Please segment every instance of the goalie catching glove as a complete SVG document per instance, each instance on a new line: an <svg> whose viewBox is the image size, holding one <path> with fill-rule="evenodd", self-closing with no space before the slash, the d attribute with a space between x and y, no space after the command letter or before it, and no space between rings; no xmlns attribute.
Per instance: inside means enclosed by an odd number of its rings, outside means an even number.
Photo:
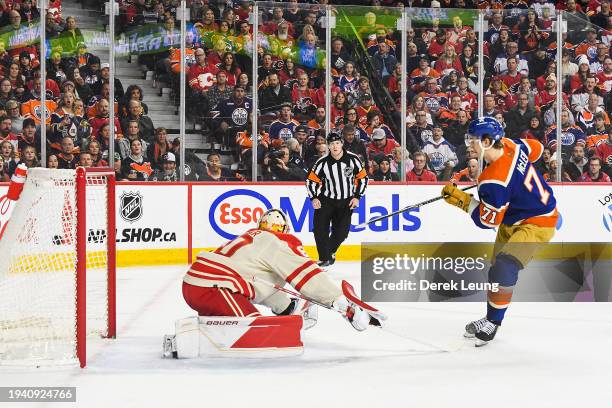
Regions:
<svg viewBox="0 0 612 408"><path fill-rule="evenodd" d="M353 287L346 281L342 281L342 287L343 295L336 299L332 304L332 308L341 313L344 318L358 331L365 331L370 325L378 327L382 327L382 323L387 317L381 312L358 298L354 291Z"/></svg>
<svg viewBox="0 0 612 408"><path fill-rule="evenodd" d="M465 192L457 187L457 185L453 183L444 186L441 194L446 202L463 210L466 212L469 212L472 201L477 202L473 197L473 195Z"/></svg>

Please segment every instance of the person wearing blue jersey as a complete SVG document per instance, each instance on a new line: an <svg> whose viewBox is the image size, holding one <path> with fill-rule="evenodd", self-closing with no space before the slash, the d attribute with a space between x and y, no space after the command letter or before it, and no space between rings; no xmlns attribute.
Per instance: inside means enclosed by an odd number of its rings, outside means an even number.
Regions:
<svg viewBox="0 0 612 408"><path fill-rule="evenodd" d="M488 279L492 287L497 284L498 291L488 291L487 313L485 317L467 324L465 337L476 338L476 346L484 345L493 339L503 319L511 300L513 289L517 282L519 271L524 268L542 245L550 241L554 234L558 216L555 197L551 188L533 165L542 155L544 148L540 142L530 139L512 139L504 137L503 127L495 118L482 117L470 122L466 136L466 144L474 149L479 156L487 165L477 180L479 201L453 184L446 185L442 191L445 201L466 211L479 228L497 228L492 265L488 272Z"/></svg>

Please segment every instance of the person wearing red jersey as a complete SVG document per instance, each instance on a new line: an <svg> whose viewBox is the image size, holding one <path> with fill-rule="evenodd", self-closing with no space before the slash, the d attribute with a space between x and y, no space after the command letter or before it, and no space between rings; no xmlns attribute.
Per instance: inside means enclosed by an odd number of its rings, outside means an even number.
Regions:
<svg viewBox="0 0 612 408"><path fill-rule="evenodd" d="M216 75L219 70L216 66L207 64L206 55L203 49L199 48L195 50L194 56L195 54L196 63L189 68L187 79L189 85L193 92L199 94L203 93L214 84Z"/></svg>
<svg viewBox="0 0 612 408"><path fill-rule="evenodd" d="M391 155L394 148L399 147L399 144L393 139L387 137L385 131L382 129L374 129L372 133L371 138L372 142L367 146L367 152L368 158L378 155Z"/></svg>
<svg viewBox="0 0 612 408"><path fill-rule="evenodd" d="M596 75L597 82L598 86L607 92L610 92L612 89L612 58L607 56L604 60L603 65L603 69L599 72Z"/></svg>
<svg viewBox="0 0 612 408"><path fill-rule="evenodd" d="M535 95L535 106L538 106L542 112L550 108L556 100L556 96L557 90L556 82L557 80L556 75L551 73L546 78L545 82L544 89ZM563 91L562 96L565 106L569 106L569 100L567 94Z"/></svg>
<svg viewBox="0 0 612 408"><path fill-rule="evenodd" d="M412 182L436 182L437 178L434 172L431 171L426 168L427 160L427 155L423 152L420 151L413 154L413 161L414 167L410 171L406 173L406 177L407 181Z"/></svg>
<svg viewBox="0 0 612 408"><path fill-rule="evenodd" d="M433 58L433 59L437 59L439 57L443 54L445 50L445 46L447 45L447 39L446 34L444 29L440 28L436 31L436 36L434 40L429 45L427 54Z"/></svg>
<svg viewBox="0 0 612 408"><path fill-rule="evenodd" d="M507 71L503 74L498 77L505 84L507 88L512 89L515 85L519 83L523 75L518 71L518 60L517 62L518 57L508 57L506 61L507 67Z"/></svg>
<svg viewBox="0 0 612 408"><path fill-rule="evenodd" d="M465 76L460 76L458 80L458 88L455 93L451 93L451 97L455 96L459 96L461 100L461 108L468 112L475 112L478 108L478 98L474 93L469 90L469 85L468 80Z"/></svg>
<svg viewBox="0 0 612 408"><path fill-rule="evenodd" d="M604 170L607 170L608 175L612 174L612 128L608 132L608 138L600 142L595 148L595 152L594 156L601 158Z"/></svg>
<svg viewBox="0 0 612 408"><path fill-rule="evenodd" d="M270 209L260 217L256 227L247 231L214 250L201 252L183 277L182 291L185 302L201 316L221 316L236 317L237 326L241 318L261 317L261 312L255 305L267 306L277 317L304 313L303 303L297 298L290 297L277 288L289 284L302 295L322 305L339 312L356 330L363 331L371 325L379 326L386 317L345 290L345 282L341 289L305 252L299 239L291 234L287 217L280 209ZM164 350L181 354L180 340L166 335ZM316 324L316 316L304 316L305 323Z"/></svg>
<svg viewBox="0 0 612 408"><path fill-rule="evenodd" d="M457 71L461 75L463 75L463 69L460 61L457 55L455 48L451 43L447 43L444 49L444 53L438 58L434 65L434 69L443 76L448 75L452 71Z"/></svg>
<svg viewBox="0 0 612 408"><path fill-rule="evenodd" d="M582 182L601 182L608 183L611 181L608 175L602 171L602 158L595 156L589 159L588 166L588 170L579 177L577 181Z"/></svg>
<svg viewBox="0 0 612 408"><path fill-rule="evenodd" d="M92 137L98 137L101 127L105 124L109 124L110 105L108 99L100 99L97 104L96 109L96 116L88 120L92 128L91 133ZM123 133L120 124L118 117L114 117L115 132L116 136L121 137Z"/></svg>

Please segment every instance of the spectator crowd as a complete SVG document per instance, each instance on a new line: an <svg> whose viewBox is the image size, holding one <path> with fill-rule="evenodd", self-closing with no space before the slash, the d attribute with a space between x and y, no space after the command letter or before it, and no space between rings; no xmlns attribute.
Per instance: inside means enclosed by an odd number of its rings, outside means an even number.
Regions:
<svg viewBox="0 0 612 408"><path fill-rule="evenodd" d="M324 20L328 0L262 4L257 39L248 18L253 4L242 0L190 0L186 37L186 113L213 146L224 146L224 150L187 149L184 160L186 179L202 181L236 181L250 178L253 144L257 143L258 174L262 180L304 181L309 167L327 152L325 125L343 136L345 149L361 157L373 181L399 181L403 163L407 181L476 181L479 159L463 142L468 125L478 114L479 81L484 84L483 113L500 121L509 137L537 139L547 147L537 166L549 181L609 182L612 171L612 53L612 17L609 0L407 1L370 0L368 12L344 17L351 30L333 29L330 54L326 56ZM42 124L40 53L36 43L10 41L15 34L34 26L41 17L33 0L0 0L0 180L7 181L20 161L33 168L44 161L49 168L113 166L119 180L177 181L182 141L172 129L156 126L145 101L145 92L140 86L109 76L109 63L88 50L86 38L76 18L61 13L62 0L52 1L45 17L48 49L45 74L47 121ZM178 107L181 37L176 18L177 0L121 0L116 35L158 35L162 48L133 52L145 79L151 70L160 92L163 84L172 89L172 100ZM393 18L403 6L411 6L408 11L428 18L414 19L403 46ZM468 8L484 10L487 25L480 57L478 38ZM407 88L406 143L401 146L401 75L406 75ZM557 10L563 10L567 25L561 46L553 29ZM253 94L258 97L257 136L252 136ZM331 78L330 112L326 111L326 74ZM557 83L561 83L561 118L556 118ZM41 126L46 126L45 157L41 157ZM562 76L557 78L557 52L561 52ZM110 102L110 80L114 85L115 101ZM258 61L251 61L253 47L257 47ZM561 126L561 144L557 143L557 123ZM336 8L352 2L331 1ZM256 84L252 76L254 62L258 71ZM401 60L401 46L406 47L406 61ZM103 9L103 2L94 0L93 7ZM115 113L114 124L108 119L112 108ZM484 78L479 78L479 64L483 65ZM328 58L332 72L325 72ZM117 137L111 141L111 125ZM559 165L562 179L556 179ZM109 157L111 142L115 153Z"/></svg>

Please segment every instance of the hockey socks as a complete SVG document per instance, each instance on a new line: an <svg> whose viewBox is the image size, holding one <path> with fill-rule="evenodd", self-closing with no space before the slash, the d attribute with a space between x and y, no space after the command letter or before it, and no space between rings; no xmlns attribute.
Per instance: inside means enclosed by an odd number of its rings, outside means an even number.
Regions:
<svg viewBox="0 0 612 408"><path fill-rule="evenodd" d="M522 268L519 262L513 257L504 253L500 253L496 258L494 263L489 270L489 283L498 283L497 291L489 291L487 296L488 300L487 307L487 319L492 322L499 325L503 319L506 311L511 301L514 287L518 279L518 272Z"/></svg>

